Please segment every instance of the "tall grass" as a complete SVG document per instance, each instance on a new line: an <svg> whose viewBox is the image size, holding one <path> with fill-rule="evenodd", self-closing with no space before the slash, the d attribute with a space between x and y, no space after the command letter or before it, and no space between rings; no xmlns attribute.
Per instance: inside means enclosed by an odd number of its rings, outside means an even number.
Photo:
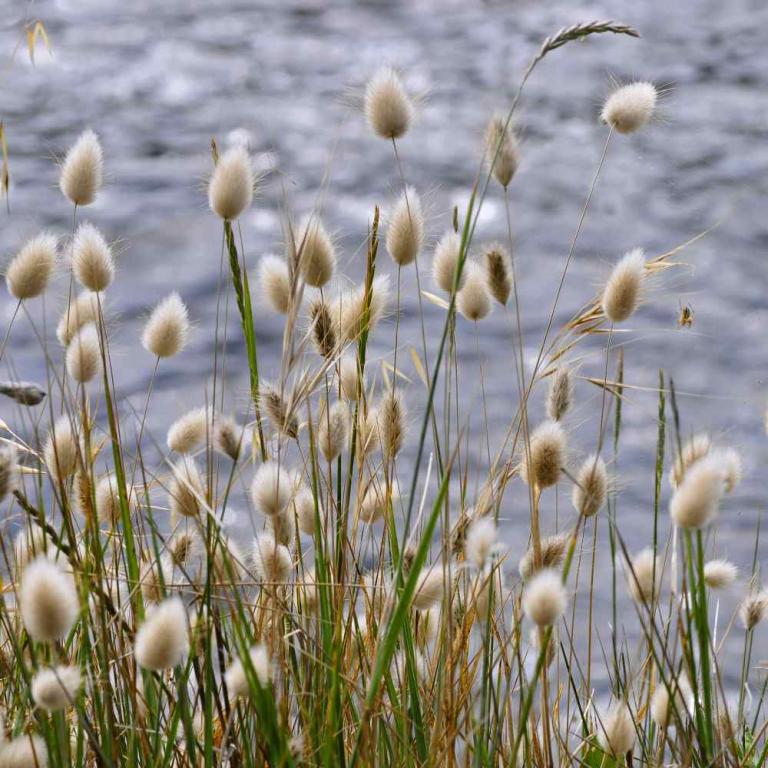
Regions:
<svg viewBox="0 0 768 768"><path fill-rule="evenodd" d="M365 278L354 291L306 284L309 227L295 228L286 214L284 262L270 261L269 286L257 286L237 217L251 202L251 172L230 155L210 206L222 214L221 287L213 332L212 398L177 426L175 447L152 465L152 383L142 414L127 413L119 393L122 364L109 350L114 322L104 318L102 290L88 319L98 331L97 377L73 380L59 350L19 297L14 322L32 323L46 366L45 418L1 424L0 487L6 521L0 544L6 575L0 612L0 706L5 721L0 766L413 766L620 765L757 766L766 764L765 687L754 667L759 624L768 612L768 596L759 586L757 538L741 612L724 623L717 592L730 579L713 576L717 508L739 480L739 456L707 439L688 437L671 378L659 372L657 441L647 447L656 467L648 485L648 554L639 557L618 526L622 417L633 388L625 379L623 352L612 349L616 326L637 310L637 290L675 266L678 249L643 260L636 254L618 266L606 289L558 327L559 301L602 169L630 123L613 121L558 277L533 366L525 361L526 325L518 299L528 288L516 275L507 187L514 172L513 115L538 61L570 42L605 33L637 37L635 29L609 21L561 29L538 49L505 116L496 119L465 210L454 212L450 279L442 296L421 287L426 252L397 264L397 311L400 307L401 269L415 269L423 349L412 354L414 384L397 364L397 321L391 366L370 361L368 340L392 333L383 318L390 264L383 240L388 215L373 205L365 245ZM463 372L462 351L478 351L486 290L504 302L511 393L503 413L485 401L485 367ZM43 642L28 620L28 564L39 557L56 562L61 584L75 584L80 612L50 642ZM264 299L285 312L279 380L266 383L253 306ZM246 351L248 406L233 422L223 410L226 336L236 332ZM496 193L503 200L509 240L485 263L475 257L485 200ZM528 550L517 569L494 526L509 507L530 518ZM393 144L393 180L410 196L396 140L410 127L410 108L378 115L376 131ZM600 417L579 426L568 421L573 379L601 388ZM252 482L250 514L262 532L255 545L233 539L226 512ZM184 308L173 303L159 348L183 355ZM605 340L600 377L582 377L574 364L588 340ZM598 519L608 518L611 577L597 572ZM189 623L162 624L158 605L180 596ZM542 425L534 419L554 380L560 388L552 422ZM422 298L438 306L445 317L437 335L426 334ZM593 626L593 602L610 594L610 628ZM462 390L477 384L483 400L481 417L468 412ZM671 477L679 527L661 524ZM594 457L576 471L565 442L579 444ZM408 96L388 71L383 102ZM743 632L742 658L723 653L726 638ZM233 298L240 328L227 327L224 309ZM633 605L636 623L616 626L624 604ZM63 327L81 311L71 289ZM92 191L87 171L74 163L74 181ZM163 364L159 355L146 357L148 380ZM25 388L2 387L26 408ZM80 670L80 685L73 673L40 673L64 665ZM507 163L501 189L493 178L501 160ZM573 511L563 502L577 485ZM635 110L633 130L648 118ZM82 213L73 192L73 220ZM590 623L577 625L585 606Z"/></svg>

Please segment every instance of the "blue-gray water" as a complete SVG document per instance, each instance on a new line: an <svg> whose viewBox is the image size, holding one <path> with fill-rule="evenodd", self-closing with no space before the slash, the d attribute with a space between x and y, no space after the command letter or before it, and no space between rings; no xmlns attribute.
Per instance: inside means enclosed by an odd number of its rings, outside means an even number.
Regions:
<svg viewBox="0 0 768 768"><path fill-rule="evenodd" d="M612 79L648 78L666 89L657 121L635 137L614 137L575 255L555 321L562 322L594 292L613 260L638 245L654 256L714 226L713 232L678 256L688 266L664 274L621 342L625 345L627 389L618 462L618 523L632 550L650 542L659 367L675 378L684 431L705 430L743 449L747 478L721 512L715 551L750 570L756 523L765 501L765 327L768 322L765 200L768 187L766 5L759 0L663 2L451 2L447 0L388 2L218 2L91 0L26 3L2 1L0 106L11 154L11 215L1 217L0 246L6 256L41 226L67 233L72 211L58 192L53 160L89 125L102 136L109 180L97 203L81 213L120 243L118 277L107 299L115 322L112 343L119 392L140 409L153 363L137 343L142 320L150 307L173 287L187 300L197 327L187 352L162 364L153 395L149 431L160 444L172 419L203 400L210 372L221 228L206 207L202 181L210 167L209 142L247 135L260 167L272 170L242 225L249 263L280 247L282 210L307 212L322 195L325 220L338 235L344 269L357 277L362 270L362 244L375 203L386 209L399 185L390 145L371 136L350 97L382 62L400 66L411 89L424 95L413 130L399 143L405 176L430 202L429 234L433 241L449 225L451 208L465 203L476 171L484 126L490 114L507 106L528 60L546 35L573 22L612 17L638 27L641 40L605 35L556 51L543 61L528 85L517 120L523 139L523 163L510 192L527 361L533 363L564 258L607 133L596 118ZM515 389L509 329L501 311L479 325L492 438L497 444L512 413ZM581 382L569 424L576 456L594 448L600 392ZM27 320L15 325L3 369L11 365L22 379L42 379L44 363ZM460 374L465 413L481 413L474 330L459 323ZM516 562L528 529L524 494L515 484L505 500L503 530ZM282 321L260 311L256 319L263 372L277 376ZM23 46L9 62L27 13L44 21L53 45L52 59L39 44L36 67L30 66ZM480 216L478 243L505 238L504 202L494 189ZM413 274L404 277L403 347L420 346ZM242 346L229 345L230 407L242 406L247 384ZM608 614L607 532L601 528L597 612L601 632ZM435 354L443 312L427 303L428 347ZM583 349L582 374L602 375L602 355L597 345ZM373 338L374 359L392 349L391 320ZM67 291L63 277L48 302L49 325L54 323ZM678 309L689 302L696 313L692 330L677 328ZM410 394L416 431L423 394L415 383ZM15 307L4 295L0 308L4 326ZM554 526L554 502L548 499L544 527ZM17 414L3 401L0 416L11 423ZM662 523L666 533L667 482L665 478Z"/></svg>

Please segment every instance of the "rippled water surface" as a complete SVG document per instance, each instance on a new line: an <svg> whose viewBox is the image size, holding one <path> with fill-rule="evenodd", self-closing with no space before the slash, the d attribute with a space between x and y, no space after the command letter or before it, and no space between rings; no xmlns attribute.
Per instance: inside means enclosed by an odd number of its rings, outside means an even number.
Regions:
<svg viewBox="0 0 768 768"><path fill-rule="evenodd" d="M367 2L66 0L33 3L30 13L43 19L51 37L53 58L40 47L34 68L22 50L7 64L29 3L1 2L3 67L0 73L0 114L8 133L12 174L11 211L0 226L0 245L5 255L41 226L68 232L72 212L55 188L56 172L52 160L88 125L103 137L109 181L97 203L82 214L119 242L119 276L107 299L115 327L111 346L120 393L140 410L152 367L137 338L147 309L173 287L183 295L198 326L188 351L160 367L151 408L149 438L162 445L167 425L208 391L221 239L221 226L207 210L201 184L209 168L209 142L248 139L260 166L271 171L256 203L241 224L249 262L280 247L282 211L302 213L321 202L328 225L338 233L344 271L359 278L363 265L362 245L375 203L386 210L399 185L390 145L370 136L355 105L366 77L383 62L401 66L410 88L424 95L414 128L400 144L404 175L429 201L432 240L449 225L452 206L464 206L477 166L482 133L489 114L508 105L525 65L544 37L566 23L612 17L638 27L642 40L605 36L567 47L546 57L529 83L517 121L524 140L522 166L510 192L528 370L535 360L559 274L607 133L596 117L612 79L647 78L666 88L659 120L636 137L616 137L611 145L554 320L560 324L593 293L613 259L637 245L655 256L714 226L713 231L678 256L686 264L654 285L630 332L616 337L625 349L627 389L616 472L620 491L617 519L630 549L639 549L650 541L659 367L674 377L684 430L705 429L743 448L747 478L722 513L715 549L749 570L758 515L764 505L767 446L761 417L766 403L766 229L768 56L765 52L768 6L760 0L661 2L494 2L427 0ZM482 468L480 361L483 367L493 449L509 423L516 392L508 318L498 311L478 329L459 323L459 372L464 412L472 415L472 446ZM582 381L569 423L575 454L585 455L596 445L600 391ZM44 379L44 363L29 322L23 318L14 328L6 364L24 379ZM526 496L514 485L503 507L503 530L516 562L527 534ZM255 322L266 377L276 377L283 328L279 319L259 311ZM244 354L236 333L228 347L228 403L233 408L244 405L247 382ZM402 349L421 346L413 272L403 276ZM493 189L479 218L478 243L506 237L503 198ZM603 621L610 601L606 529L598 532L597 616ZM581 374L602 376L604 338L582 349ZM429 355L436 351L443 310L425 304ZM375 362L391 351L394 323L389 321L371 342ZM414 438L424 396L409 362ZM545 528L568 510L564 494L546 500ZM62 277L47 305L49 325L65 301L67 282ZM675 321L684 303L696 311L693 328L681 331ZM6 324L15 307L3 296L0 311ZM11 423L17 414L3 401L0 416Z"/></svg>

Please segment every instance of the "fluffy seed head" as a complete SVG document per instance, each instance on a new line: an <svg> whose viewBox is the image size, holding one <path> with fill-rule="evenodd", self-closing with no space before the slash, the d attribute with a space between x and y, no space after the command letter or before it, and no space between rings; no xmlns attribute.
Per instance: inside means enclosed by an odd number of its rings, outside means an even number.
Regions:
<svg viewBox="0 0 768 768"><path fill-rule="evenodd" d="M644 126L652 117L658 98L658 94L654 85L648 82L635 82L618 88L607 99L602 110L601 119L619 133L628 134L636 131Z"/></svg>
<svg viewBox="0 0 768 768"><path fill-rule="evenodd" d="M356 402L359 396L358 389L358 382L360 385L360 391L365 392L365 379L359 383L358 368L356 359L352 356L345 356L340 360L339 367L339 378L342 396L349 401Z"/></svg>
<svg viewBox="0 0 768 768"><path fill-rule="evenodd" d="M676 714L682 718L691 713L693 706L693 693L687 678L681 676L678 680L668 680L669 688L660 680L651 700L651 717L660 728L668 728L676 709ZM670 692L675 702L675 707L670 706Z"/></svg>
<svg viewBox="0 0 768 768"><path fill-rule="evenodd" d="M5 277L8 290L13 297L19 300L31 299L43 293L47 287L56 266L57 240L54 235L47 233L41 233L27 242L9 264Z"/></svg>
<svg viewBox="0 0 768 768"><path fill-rule="evenodd" d="M361 502L359 515L361 520L367 524L372 524L383 518L387 511L389 503L386 490L378 480L372 480L366 489ZM397 499L397 493L393 490L391 494L391 501L393 505Z"/></svg>
<svg viewBox="0 0 768 768"><path fill-rule="evenodd" d="M517 140L505 117L495 116L490 120L486 133L486 160L496 180L505 188L509 185L519 165L519 148Z"/></svg>
<svg viewBox="0 0 768 768"><path fill-rule="evenodd" d="M296 519L293 508L289 505L281 514L266 517L267 529L278 543L287 547L291 547L295 539L296 525Z"/></svg>
<svg viewBox="0 0 768 768"><path fill-rule="evenodd" d="M670 475L670 485L674 491L681 483L686 472L691 465L708 454L713 446L710 437L705 434L699 434L692 437L684 443L680 454L676 456Z"/></svg>
<svg viewBox="0 0 768 768"><path fill-rule="evenodd" d="M511 258L504 247L497 243L484 250L483 259L487 286L494 299L502 305L506 305L508 301L513 287L512 276Z"/></svg>
<svg viewBox="0 0 768 768"><path fill-rule="evenodd" d="M327 359L331 358L335 353L337 341L336 332L329 307L322 300L318 299L311 306L310 311L312 338L315 348L320 355Z"/></svg>
<svg viewBox="0 0 768 768"><path fill-rule="evenodd" d="M630 751L635 744L636 734L634 720L628 706L623 703L618 703L608 714L603 716L599 730L598 739L603 750L615 757L623 755Z"/></svg>
<svg viewBox="0 0 768 768"><path fill-rule="evenodd" d="M171 357L179 353L186 345L190 327L187 308L177 293L173 292L159 303L153 310L143 329L142 336L142 344L147 351L158 357L164 358Z"/></svg>
<svg viewBox="0 0 768 768"><path fill-rule="evenodd" d="M763 590L758 592L754 591L747 595L742 602L739 608L739 616L743 625L746 630L752 630L765 619L768 614L768 590Z"/></svg>
<svg viewBox="0 0 768 768"><path fill-rule="evenodd" d="M97 135L91 129L86 129L68 151L60 170L59 186L63 194L78 207L92 204L102 184L103 176L103 154L101 145Z"/></svg>
<svg viewBox="0 0 768 768"><path fill-rule="evenodd" d="M254 192L255 182L252 164L246 148L241 145L235 145L224 152L218 159L208 185L208 199L211 210L222 219L230 221L237 219L251 204Z"/></svg>
<svg viewBox="0 0 768 768"><path fill-rule="evenodd" d="M388 223L386 239L386 246L390 255L399 266L405 266L415 261L423 247L424 239L424 218L420 199L413 187L407 187L396 203Z"/></svg>
<svg viewBox="0 0 768 768"><path fill-rule="evenodd" d="M477 265L469 263L465 267L466 278L457 296L457 306L462 315L468 320L476 322L486 317L492 309L491 298L484 275Z"/></svg>
<svg viewBox="0 0 768 768"><path fill-rule="evenodd" d="M79 668L74 666L58 666L54 668L46 668L41 670L33 677L31 685L31 693L36 705L42 709L49 712L61 710L70 705L78 693L81 683L81 677Z"/></svg>
<svg viewBox="0 0 768 768"><path fill-rule="evenodd" d="M117 478L111 473L99 478L95 490L96 513L100 522L113 526L117 525L121 520L122 516ZM126 491L129 509L135 511L138 506L138 491L133 487L127 486Z"/></svg>
<svg viewBox="0 0 768 768"><path fill-rule="evenodd" d="M254 570L259 579L263 582L278 584L285 584L289 581L293 566L291 555L287 547L277 542L273 536L267 533L262 533L256 537L254 544L252 555Z"/></svg>
<svg viewBox="0 0 768 768"><path fill-rule="evenodd" d="M366 304L365 285L344 292L339 299L340 310L338 314L339 334L345 341L357 341L366 326ZM380 275L374 278L371 288L370 302L367 312L367 327L369 332L373 330L385 314L389 299L389 275Z"/></svg>
<svg viewBox="0 0 768 768"><path fill-rule="evenodd" d="M333 241L318 216L314 215L307 217L299 228L296 237L296 245L299 255L299 267L303 278L308 285L319 288L324 286L333 275L336 264L336 253Z"/></svg>
<svg viewBox="0 0 768 768"><path fill-rule="evenodd" d="M0 444L0 503L16 488L18 481L18 467L17 452L15 446L5 443Z"/></svg>
<svg viewBox="0 0 768 768"><path fill-rule="evenodd" d="M28 634L33 640L41 642L51 642L64 639L76 620L79 612L79 600L74 580L71 574L44 556L39 556L28 564L23 571L18 595L21 617Z"/></svg>
<svg viewBox="0 0 768 768"><path fill-rule="evenodd" d="M44 739L37 735L25 735L17 737L0 745L0 768L46 768L49 764L47 748Z"/></svg>
<svg viewBox="0 0 768 768"><path fill-rule="evenodd" d="M524 480L530 485L535 485L542 489L553 485L558 482L566 456L566 440L565 433L559 422L549 420L540 425L530 436L528 448L523 450L523 454L521 462L521 474Z"/></svg>
<svg viewBox="0 0 768 768"><path fill-rule="evenodd" d="M97 292L106 290L112 282L115 269L114 260L111 248L99 230L89 222L83 222L76 231L72 245L72 267L74 275L80 284L89 290Z"/></svg>
<svg viewBox="0 0 768 768"><path fill-rule="evenodd" d="M552 535L541 540L541 568L557 568L563 561L568 541L567 536L563 534ZM533 548L530 548L519 561L518 569L522 579L527 581L536 572L534 552Z"/></svg>
<svg viewBox="0 0 768 768"><path fill-rule="evenodd" d="M250 695L251 689L249 682L249 676L242 660L238 659L225 671L225 682L229 695L233 697L246 697ZM265 687L269 685L271 680L271 665L268 652L264 645L259 644L251 648L248 655L252 669L251 675L254 675L260 686Z"/></svg>
<svg viewBox="0 0 768 768"><path fill-rule="evenodd" d="M207 408L201 407L189 411L174 422L168 430L167 443L169 450L184 454L192 452L206 441L210 420Z"/></svg>
<svg viewBox="0 0 768 768"><path fill-rule="evenodd" d="M633 601L640 603L652 603L657 599L660 587L662 566L651 548L645 548L632 559L631 566L627 568L626 575L628 588Z"/></svg>
<svg viewBox="0 0 768 768"><path fill-rule="evenodd" d="M233 417L220 415L216 419L214 423L214 447L221 453L227 456L234 461L238 460L241 451L244 438L244 431L235 421Z"/></svg>
<svg viewBox="0 0 768 768"><path fill-rule="evenodd" d="M608 477L605 463L601 457L592 454L583 463L576 477L577 483L573 488L572 497L573 506L577 512L585 517L592 517L601 509L607 499Z"/></svg>
<svg viewBox="0 0 768 768"><path fill-rule="evenodd" d="M607 318L613 323L619 323L625 321L633 314L637 307L644 279L644 253L642 249L634 249L626 254L615 266L606 284L602 297L602 309Z"/></svg>
<svg viewBox="0 0 768 768"><path fill-rule="evenodd" d="M290 308L291 284L288 266L285 260L275 255L269 254L262 257L259 266L259 281L262 295L274 311L283 314L287 314Z"/></svg>
<svg viewBox="0 0 768 768"><path fill-rule="evenodd" d="M412 604L414 609L422 611L429 609L441 601L445 590L447 575L439 565L426 567L419 576L417 580Z"/></svg>
<svg viewBox="0 0 768 768"><path fill-rule="evenodd" d="M173 562L167 554L163 554L159 559L153 558L144 560L141 564L140 575L140 584L143 597L149 603L160 603L163 599L173 580Z"/></svg>
<svg viewBox="0 0 768 768"><path fill-rule="evenodd" d="M476 618L486 621L492 604L494 608L499 608L504 602L505 589L502 570L498 567L483 569L474 580L470 600L475 606Z"/></svg>
<svg viewBox="0 0 768 768"><path fill-rule="evenodd" d="M399 138L407 132L413 117L413 106L399 75L393 68L385 66L378 70L368 82L366 88L364 102L365 115L369 126L374 133L382 138L391 140Z"/></svg>
<svg viewBox="0 0 768 768"><path fill-rule="evenodd" d="M522 603L525 614L532 622L541 627L551 626L561 617L567 605L568 599L566 591L559 573L551 568L541 570L530 579L523 593Z"/></svg>
<svg viewBox="0 0 768 768"><path fill-rule="evenodd" d="M378 438L378 407L369 407L366 414L361 407L358 416L358 440L357 445L358 455L361 460L376 448L379 443Z"/></svg>
<svg viewBox="0 0 768 768"><path fill-rule="evenodd" d="M483 567L492 553L497 541L497 531L496 526L490 518L482 518L471 523L467 530L464 545L465 558L479 568Z"/></svg>
<svg viewBox="0 0 768 768"><path fill-rule="evenodd" d="M189 517L197 517L200 511L201 499L205 498L203 482L199 471L193 460L183 455L173 466L173 472L169 485L168 498L172 519L178 519L178 516Z"/></svg>
<svg viewBox="0 0 768 768"><path fill-rule="evenodd" d="M290 438L296 438L298 434L298 419L292 411L291 404L285 399L281 393L271 387L267 387L261 394L261 400L270 422L276 431Z"/></svg>
<svg viewBox="0 0 768 768"><path fill-rule="evenodd" d="M312 537L315 532L315 508L314 499L310 490L306 488L301 488L294 497L293 501L293 505L301 532Z"/></svg>
<svg viewBox="0 0 768 768"><path fill-rule="evenodd" d="M405 410L401 398L396 392L390 391L383 398L378 408L377 421L378 432L384 456L390 459L394 458L401 450L405 439Z"/></svg>
<svg viewBox="0 0 768 768"><path fill-rule="evenodd" d="M102 368L99 337L96 327L93 323L88 323L81 328L72 340L66 351L66 366L69 376L78 383L87 383L101 373Z"/></svg>
<svg viewBox="0 0 768 768"><path fill-rule="evenodd" d="M138 630L135 641L134 652L137 664L142 668L154 671L166 670L178 666L189 652L189 642L187 612L180 597L172 597L165 600L148 613L148 617Z"/></svg>
<svg viewBox="0 0 768 768"><path fill-rule="evenodd" d="M574 385L572 371L567 365L561 365L554 372L550 378L550 382L546 404L547 413L550 419L554 421L560 421L571 407L573 396Z"/></svg>
<svg viewBox="0 0 768 768"><path fill-rule="evenodd" d="M433 279L438 287L449 294L452 290L457 267L461 252L461 238L458 233L448 230L440 239L435 247L432 266ZM463 269L458 288L460 290L466 278L466 270Z"/></svg>
<svg viewBox="0 0 768 768"><path fill-rule="evenodd" d="M266 516L277 515L284 511L292 498L292 482L288 471L277 463L272 461L267 461L260 466L255 475L251 487L251 495L255 508Z"/></svg>
<svg viewBox="0 0 768 768"><path fill-rule="evenodd" d="M95 323L99 315L99 301L96 293L89 291L83 291L77 297L64 311L57 326L57 337L62 346L67 346L80 328L88 323ZM102 296L101 303L103 308L104 300Z"/></svg>
<svg viewBox="0 0 768 768"><path fill-rule="evenodd" d="M724 477L723 468L716 456L708 456L695 462L685 473L683 480L674 493L669 506L671 518L675 524L684 529L699 529L710 523L717 513L724 488Z"/></svg>
<svg viewBox="0 0 768 768"><path fill-rule="evenodd" d="M321 451L326 460L331 461L340 455L347 440L349 429L349 412L345 402L335 402L330 409L324 408L319 417L318 432L318 443Z"/></svg>
<svg viewBox="0 0 768 768"><path fill-rule="evenodd" d="M731 493L740 482L743 474L743 467L741 457L738 451L733 448L727 448L716 451L717 456L723 468L724 478L724 489L726 493Z"/></svg>
<svg viewBox="0 0 768 768"><path fill-rule="evenodd" d="M705 582L711 589L720 590L730 587L736 580L738 576L738 568L732 563L723 559L715 559L706 563L704 567L704 578Z"/></svg>

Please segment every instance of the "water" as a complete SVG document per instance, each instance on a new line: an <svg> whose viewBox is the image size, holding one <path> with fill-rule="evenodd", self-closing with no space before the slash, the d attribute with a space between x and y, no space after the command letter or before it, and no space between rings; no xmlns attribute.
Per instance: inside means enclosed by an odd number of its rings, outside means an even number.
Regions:
<svg viewBox="0 0 768 768"><path fill-rule="evenodd" d="M638 27L642 40L604 36L550 54L531 78L519 115L524 162L510 192L527 362L532 367L565 255L606 137L596 115L612 79L647 78L667 88L658 121L640 134L613 140L556 314L556 327L588 298L620 253L639 245L655 256L714 226L713 231L679 256L686 265L669 273L654 287L628 333L617 338L625 348L627 389L619 454L612 467L619 479L618 523L631 550L650 544L659 368L674 377L685 432L704 429L743 449L747 478L723 509L714 550L750 570L756 524L765 496L760 477L768 455L762 416L766 403L763 340L768 314L764 252L768 146L765 141L767 62L762 31L768 23L768 6L759 0L664 2L447 2L296 2L61 0L31 6L51 34L53 59L40 46L34 68L22 49L0 74L0 102L11 154L11 213L0 230L1 252L8 254L42 226L64 233L71 227L71 210L55 189L56 171L52 161L88 125L102 135L110 180L96 204L82 213L119 242L119 276L107 300L116 323L111 345L120 392L140 410L152 366L137 340L148 309L173 287L187 300L198 328L186 353L161 365L151 407L149 438L162 445L168 423L204 398L209 378L221 239L221 226L207 210L201 182L210 168L209 142L247 136L260 167L271 170L257 203L241 223L249 260L280 248L282 214L286 208L301 214L322 200L326 221L338 235L344 270L359 279L363 266L362 246L375 202L386 208L399 187L390 145L371 137L354 103L367 76L382 62L400 65L412 90L425 94L414 129L400 144L405 176L430 202L432 240L448 226L453 205L465 205L477 165L481 138L489 114L508 105L523 69L543 38L564 24L611 17ZM509 325L499 310L480 326L478 357L473 327L460 322L459 342L463 405L477 436L482 412L478 373L482 361L493 445L500 444L515 393ZM594 449L601 392L581 381L569 423L574 454L582 456ZM24 379L43 380L43 363L29 323L24 319L15 326L6 364ZM502 530L516 562L527 534L525 496L516 483L507 491ZM260 311L255 321L265 377L277 376L281 320ZM413 272L403 275L402 349L421 346ZM242 407L248 389L244 354L235 335L228 348L230 408ZM479 220L478 243L505 238L504 201L494 189ZM606 531L599 529L596 625L603 633L610 601ZM2 52L10 56L28 5L3 0ZM603 375L602 338L579 352L583 376ZM443 311L426 303L429 354L434 357ZM544 528L567 516L567 498L545 499ZM392 348L392 321L371 340L374 361ZM59 313L69 285L62 277L48 301L49 324ZM678 310L690 302L696 314L692 330L677 328ZM415 432L423 393L415 382L410 395ZM3 296L0 313L7 323L14 306ZM0 416L12 422L17 414L3 401ZM472 442L482 468L484 440ZM541 395L532 403L535 418L542 413ZM666 480L661 532L666 535Z"/></svg>

